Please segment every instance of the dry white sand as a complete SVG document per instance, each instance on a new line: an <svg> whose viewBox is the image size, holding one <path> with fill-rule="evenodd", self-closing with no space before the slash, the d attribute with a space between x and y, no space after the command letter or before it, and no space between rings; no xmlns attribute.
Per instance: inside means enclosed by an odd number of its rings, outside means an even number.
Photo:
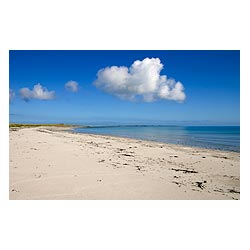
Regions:
<svg viewBox="0 0 250 250"><path fill-rule="evenodd" d="M37 128L10 129L10 178L9 182L10 194L10 199L116 199L145 199L149 200L156 199L240 199L240 154L238 153L187 147L146 141L108 136L92 135L71 133L54 128L39 127Z"/></svg>

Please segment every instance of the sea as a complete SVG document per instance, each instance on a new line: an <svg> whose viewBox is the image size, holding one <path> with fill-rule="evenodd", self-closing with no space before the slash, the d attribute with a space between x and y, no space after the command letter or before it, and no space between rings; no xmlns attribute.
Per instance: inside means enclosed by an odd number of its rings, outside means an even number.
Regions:
<svg viewBox="0 0 250 250"><path fill-rule="evenodd" d="M165 143L189 146L211 149L215 149L219 150L240 152L240 126L175 126L159 125L161 126L153 125L123 125L119 126L115 125L116 126L97 126L79 127L74 129L75 132L80 133L107 135L131 138L143 140L147 140Z"/></svg>

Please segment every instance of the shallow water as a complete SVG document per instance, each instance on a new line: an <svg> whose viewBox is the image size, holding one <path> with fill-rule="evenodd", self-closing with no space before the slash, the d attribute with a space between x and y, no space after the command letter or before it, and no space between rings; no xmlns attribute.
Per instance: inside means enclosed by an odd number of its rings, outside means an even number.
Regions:
<svg viewBox="0 0 250 250"><path fill-rule="evenodd" d="M138 139L155 141L174 144L178 144L206 148L240 152L240 126L149 126L140 125L136 126L94 126L86 128L75 128L75 132L84 133L119 136Z"/></svg>

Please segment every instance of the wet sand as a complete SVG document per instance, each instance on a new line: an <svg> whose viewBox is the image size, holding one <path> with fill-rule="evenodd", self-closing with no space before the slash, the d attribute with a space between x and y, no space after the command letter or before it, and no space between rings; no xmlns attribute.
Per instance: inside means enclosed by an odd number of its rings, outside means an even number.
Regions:
<svg viewBox="0 0 250 250"><path fill-rule="evenodd" d="M38 127L34 128L10 129L10 176L9 193L10 199L31 200L65 199L78 200L85 199L89 200L102 199L108 200L112 199L123 200L160 200L164 199L183 200L192 199L209 200L240 199L240 154L235 152L229 152L197 148L124 138L109 136L82 134L78 134L66 131L61 128Z"/></svg>

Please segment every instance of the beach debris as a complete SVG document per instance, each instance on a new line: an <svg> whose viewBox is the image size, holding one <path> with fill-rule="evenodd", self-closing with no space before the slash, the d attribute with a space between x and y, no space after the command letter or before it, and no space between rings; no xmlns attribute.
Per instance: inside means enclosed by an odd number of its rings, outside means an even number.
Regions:
<svg viewBox="0 0 250 250"><path fill-rule="evenodd" d="M192 188L193 191L201 192L202 191Z"/></svg>
<svg viewBox="0 0 250 250"><path fill-rule="evenodd" d="M33 150L39 150L36 148L29 148Z"/></svg>
<svg viewBox="0 0 250 250"><path fill-rule="evenodd" d="M171 155L168 157L172 158L170 157L178 158L178 155Z"/></svg>
<svg viewBox="0 0 250 250"><path fill-rule="evenodd" d="M139 166L135 166L137 169L138 170L140 171L141 169L141 167Z"/></svg>
<svg viewBox="0 0 250 250"><path fill-rule="evenodd" d="M207 158L204 156L202 156L202 158Z"/></svg>
<svg viewBox="0 0 250 250"><path fill-rule="evenodd" d="M171 168L171 170L178 171L180 171L184 173L199 173L197 171L193 170L185 169L181 169Z"/></svg>
<svg viewBox="0 0 250 250"><path fill-rule="evenodd" d="M100 182L103 180L99 179L96 181Z"/></svg>
<svg viewBox="0 0 250 250"><path fill-rule="evenodd" d="M231 189L227 190L231 193L236 193L240 194L240 192L233 189Z"/></svg>
<svg viewBox="0 0 250 250"><path fill-rule="evenodd" d="M225 156L211 155L216 158L229 159L229 157Z"/></svg>
<svg viewBox="0 0 250 250"><path fill-rule="evenodd" d="M182 183L174 181L171 183L177 184L180 188L182 184Z"/></svg>
<svg viewBox="0 0 250 250"><path fill-rule="evenodd" d="M219 192L223 193L225 191L223 189L219 188L215 189L212 191Z"/></svg>
<svg viewBox="0 0 250 250"><path fill-rule="evenodd" d="M97 161L100 163L106 161L103 159L101 160Z"/></svg>
<svg viewBox="0 0 250 250"><path fill-rule="evenodd" d="M20 129L16 128L10 128L10 131L18 131Z"/></svg>
<svg viewBox="0 0 250 250"><path fill-rule="evenodd" d="M18 190L14 189L10 190L13 192L20 192Z"/></svg>
<svg viewBox="0 0 250 250"><path fill-rule="evenodd" d="M90 144L97 147L99 146L98 143L96 143L92 141L87 141L86 143Z"/></svg>
<svg viewBox="0 0 250 250"><path fill-rule="evenodd" d="M198 181L194 183L199 187L199 188L204 189L205 187L204 183L206 183L206 181Z"/></svg>
<svg viewBox="0 0 250 250"><path fill-rule="evenodd" d="M123 156L134 157L134 155L124 153L123 155L122 153Z"/></svg>
<svg viewBox="0 0 250 250"><path fill-rule="evenodd" d="M53 133L47 130L43 129L37 129L37 131L44 133L53 134Z"/></svg>
<svg viewBox="0 0 250 250"><path fill-rule="evenodd" d="M117 150L121 151L125 151L127 149L118 148Z"/></svg>

